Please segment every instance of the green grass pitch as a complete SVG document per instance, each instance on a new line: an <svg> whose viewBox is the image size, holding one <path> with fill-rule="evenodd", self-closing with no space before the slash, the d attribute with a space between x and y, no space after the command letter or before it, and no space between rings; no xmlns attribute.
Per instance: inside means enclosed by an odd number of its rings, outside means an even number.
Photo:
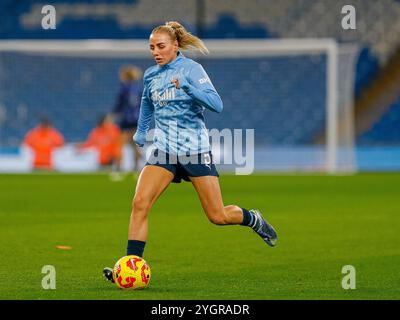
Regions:
<svg viewBox="0 0 400 320"><path fill-rule="evenodd" d="M151 210L149 225L149 237L144 256L152 268L152 279L148 288L141 291L123 291L104 281L101 275L103 266L112 266L125 252L131 201L136 181L130 175L122 182L111 182L106 174L85 175L36 174L32 175L0 175L0 243L0 299L400 299L400 174L360 174L351 176L299 175L261 175L244 176L222 175L220 179L225 204L236 204L249 208L259 208L267 219L276 227L279 237L278 247L270 248L249 228L238 226L217 227L207 221L191 183L172 184ZM41 286L43 265L53 265L56 269L56 290L44 290ZM353 265L356 269L356 290L344 290L341 286L343 265ZM55 249L57 245L72 246L70 251Z"/></svg>

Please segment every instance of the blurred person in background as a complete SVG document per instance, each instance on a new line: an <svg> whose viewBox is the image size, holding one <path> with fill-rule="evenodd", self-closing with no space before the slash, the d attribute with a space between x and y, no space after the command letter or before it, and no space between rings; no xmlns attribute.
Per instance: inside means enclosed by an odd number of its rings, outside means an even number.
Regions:
<svg viewBox="0 0 400 320"><path fill-rule="evenodd" d="M100 165L104 166L108 166L113 165L120 169L121 163L121 132L118 126L113 123L111 114L101 116L97 126L91 131L86 142L75 145L80 150L88 148L95 148L99 152L99 156L98 160ZM111 177L116 180L121 176L113 173Z"/></svg>
<svg viewBox="0 0 400 320"><path fill-rule="evenodd" d="M55 149L60 147L64 145L64 138L62 134L55 128L53 126L50 120L46 117L42 117L38 125L27 133L24 139L23 144L27 146L34 151L34 167L37 169L53 169L52 158L52 153Z"/></svg>
<svg viewBox="0 0 400 320"><path fill-rule="evenodd" d="M119 91L113 111L114 116L119 127L122 133L121 136L121 141L122 147L129 143L134 151L134 170L139 171L139 163L141 156L140 148L133 142L132 138L136 131L143 88L143 85L141 80L142 76L142 70L135 66L122 66L119 72L120 83L121 82Z"/></svg>

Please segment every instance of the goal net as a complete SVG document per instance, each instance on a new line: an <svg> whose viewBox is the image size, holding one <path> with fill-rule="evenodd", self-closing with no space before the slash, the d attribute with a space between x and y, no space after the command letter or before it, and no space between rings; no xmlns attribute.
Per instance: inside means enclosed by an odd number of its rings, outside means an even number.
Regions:
<svg viewBox="0 0 400 320"><path fill-rule="evenodd" d="M330 39L285 39L281 40L205 40L210 52L208 56L194 55L195 59L203 65L224 102L224 111L220 114L205 112L206 125L209 129L230 130L243 129L243 145L246 141L246 129L255 129L251 148L243 147L243 153L253 153L254 169L265 171L313 171L337 173L355 171L353 115L353 89L358 48L352 44L341 45ZM84 40L80 41L0 41L0 147L14 147L20 144L26 131L35 125L39 116L44 115L48 116L69 142L83 141L96 123L100 115L111 111L115 101L119 83L118 70L123 65L136 65L144 70L154 64L149 52L147 41ZM222 170L232 170L239 164L223 162L238 144L225 146L214 143L213 150Z"/></svg>

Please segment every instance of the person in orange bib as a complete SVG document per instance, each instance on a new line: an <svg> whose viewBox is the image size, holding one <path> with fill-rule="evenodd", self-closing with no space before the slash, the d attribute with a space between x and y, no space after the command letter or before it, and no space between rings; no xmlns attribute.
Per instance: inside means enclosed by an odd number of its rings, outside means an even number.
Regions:
<svg viewBox="0 0 400 320"><path fill-rule="evenodd" d="M115 164L119 166L121 159L122 152L121 151L121 132L118 126L114 124L110 116L102 116L98 124L98 126L91 131L88 138L86 142L77 145L77 149L81 149L93 147L97 149L99 153L99 163L104 166L108 165Z"/></svg>
<svg viewBox="0 0 400 320"><path fill-rule="evenodd" d="M34 167L37 169L53 169L52 158L52 153L55 149L64 145L64 138L62 134L56 129L53 126L49 119L45 118L42 118L38 126L30 130L26 135L23 143L34 151Z"/></svg>

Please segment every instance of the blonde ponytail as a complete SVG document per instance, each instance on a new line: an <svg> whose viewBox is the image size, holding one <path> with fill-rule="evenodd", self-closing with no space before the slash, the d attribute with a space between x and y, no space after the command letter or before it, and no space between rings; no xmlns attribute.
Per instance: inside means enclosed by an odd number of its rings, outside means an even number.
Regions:
<svg viewBox="0 0 400 320"><path fill-rule="evenodd" d="M198 50L203 54L207 54L210 52L204 44L202 40L188 32L181 24L175 21L170 21L163 25L157 27L153 29L152 34L158 32L164 32L168 33L173 41L177 39L180 48L184 50Z"/></svg>

